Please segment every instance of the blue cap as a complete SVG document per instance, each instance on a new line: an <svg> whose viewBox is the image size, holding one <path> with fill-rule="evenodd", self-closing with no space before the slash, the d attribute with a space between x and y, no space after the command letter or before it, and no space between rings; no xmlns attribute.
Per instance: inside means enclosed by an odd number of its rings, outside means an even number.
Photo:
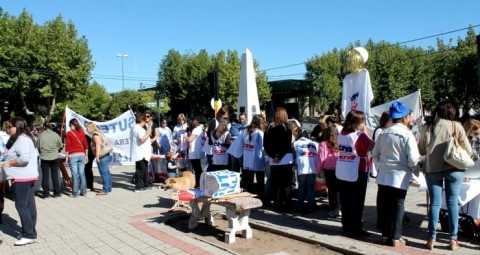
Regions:
<svg viewBox="0 0 480 255"><path fill-rule="evenodd" d="M399 101L396 101L392 103L392 104L389 111L389 118L394 119L400 119L408 115L411 111L405 106L403 102Z"/></svg>

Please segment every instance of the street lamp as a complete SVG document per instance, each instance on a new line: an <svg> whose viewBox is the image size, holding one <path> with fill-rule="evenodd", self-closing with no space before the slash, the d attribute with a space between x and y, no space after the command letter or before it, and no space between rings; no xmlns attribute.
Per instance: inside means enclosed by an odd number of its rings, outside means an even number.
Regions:
<svg viewBox="0 0 480 255"><path fill-rule="evenodd" d="M126 58L129 56L126 54L116 54L116 58L117 57L121 58L122 62L122 82L123 90L125 90L124 81L124 58Z"/></svg>

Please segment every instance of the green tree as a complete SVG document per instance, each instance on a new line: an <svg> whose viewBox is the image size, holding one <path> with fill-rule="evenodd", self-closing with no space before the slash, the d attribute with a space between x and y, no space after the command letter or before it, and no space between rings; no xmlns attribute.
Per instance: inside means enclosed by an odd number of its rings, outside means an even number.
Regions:
<svg viewBox="0 0 480 255"><path fill-rule="evenodd" d="M411 80L413 77L414 66L413 65L413 60L408 57L409 50L406 46L393 45L384 41L377 43L373 43L371 40L367 43L366 48L370 54L369 60L367 63L367 69L370 73L373 89L375 96L374 100L371 104L376 105L384 103L406 95L410 93L409 89L411 86Z"/></svg>
<svg viewBox="0 0 480 255"><path fill-rule="evenodd" d="M468 109L474 104L474 101L477 90L476 86L477 82L477 51L478 51L476 43L476 34L471 26L468 31L465 39L458 38L455 50L456 56L454 57L456 64L453 68L454 75L453 80L455 88L452 96L456 97L459 103L465 104Z"/></svg>
<svg viewBox="0 0 480 255"><path fill-rule="evenodd" d="M218 70L219 90L219 96L224 105L228 105L232 110L236 111L237 105L238 91L240 79L240 60L236 51L221 51L215 55L209 56L206 50L201 50L197 55L191 52L181 55L178 51L171 49L161 62L158 75L159 79L157 84L159 89L167 91L171 101L170 104L173 116L181 112L185 113L190 116L203 117L213 116L213 111L211 108L210 103L212 96L210 93L208 79L208 73ZM257 86L260 104L270 101L270 88L268 85L265 72L257 72ZM258 70L258 64L256 66Z"/></svg>
<svg viewBox="0 0 480 255"><path fill-rule="evenodd" d="M258 92L259 102L260 106L264 105L269 102L271 101L271 88L268 83L268 79L267 74L265 71L259 71L259 63L256 61L254 61L255 64L256 76L257 94ZM238 99L238 95L236 98Z"/></svg>
<svg viewBox="0 0 480 255"><path fill-rule="evenodd" d="M316 56L306 62L306 68L307 72L305 76L307 81L311 86L311 93L310 97L314 100L310 100L311 107L313 107L315 111L322 113L331 112L335 109L338 109L340 105L342 87L340 77L342 65L340 52L336 49L334 49L330 52L326 52L320 56Z"/></svg>
<svg viewBox="0 0 480 255"><path fill-rule="evenodd" d="M57 102L62 102L74 98L76 92L86 91L90 74L94 66L86 38L78 36L73 22L65 23L61 16L40 26L34 23L31 15L25 9L18 18L11 16L6 13L1 12L0 25L3 34L0 40L0 88L10 90L12 101L20 102L12 109L16 113L33 119L35 115L41 115L49 119L54 112Z"/></svg>
<svg viewBox="0 0 480 255"><path fill-rule="evenodd" d="M104 120L108 114L111 97L108 93L105 88L96 81L93 81L93 83L89 85L83 93L75 93L75 99L56 104L58 107L56 116L63 113L63 109L67 106L79 114L89 119L94 120Z"/></svg>
<svg viewBox="0 0 480 255"><path fill-rule="evenodd" d="M128 90L124 90L119 92L111 94L111 100L109 105L107 109L108 113L106 115L106 119L112 119L119 116L126 111L130 109L136 113L140 113L150 109L146 105L146 103L153 100L155 91L144 91Z"/></svg>
<svg viewBox="0 0 480 255"><path fill-rule="evenodd" d="M237 108L237 100L239 91L240 69L240 61L238 57L238 52L234 51L228 50L226 54L223 50L213 56L212 55L213 66L212 70L218 70L219 74L219 97L224 105L229 105L235 112ZM210 107L208 112L213 113L213 111ZM213 98L210 94L208 98Z"/></svg>

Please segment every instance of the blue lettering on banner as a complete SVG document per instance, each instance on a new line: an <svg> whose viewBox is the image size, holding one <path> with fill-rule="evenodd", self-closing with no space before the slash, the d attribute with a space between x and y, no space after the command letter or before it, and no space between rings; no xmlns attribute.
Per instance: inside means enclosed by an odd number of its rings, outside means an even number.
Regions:
<svg viewBox="0 0 480 255"><path fill-rule="evenodd" d="M116 140L115 141L114 145L117 146L126 145L130 144L130 138L125 138Z"/></svg>
<svg viewBox="0 0 480 255"><path fill-rule="evenodd" d="M112 156L112 162L131 162L132 160L128 155L124 154L124 155L117 153L113 153L111 154Z"/></svg>
<svg viewBox="0 0 480 255"><path fill-rule="evenodd" d="M134 123L134 119L135 118L131 117L130 118L119 121L114 123L103 125L98 125L101 130L106 134L111 133L115 133L120 131L124 131L132 127Z"/></svg>

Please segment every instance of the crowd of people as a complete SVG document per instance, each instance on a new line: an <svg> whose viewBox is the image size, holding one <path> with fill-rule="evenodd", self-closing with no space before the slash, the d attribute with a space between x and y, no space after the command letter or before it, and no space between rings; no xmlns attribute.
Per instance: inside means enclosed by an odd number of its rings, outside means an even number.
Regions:
<svg viewBox="0 0 480 255"><path fill-rule="evenodd" d="M109 170L110 154L113 148L109 144L108 139L98 127L92 122L87 125L86 129L90 136L85 134L78 120L72 119L69 124L69 130L65 136L65 146L58 133L51 131L51 123L47 121L42 125L37 125L31 128L23 118L16 117L4 122L4 128L9 137L7 144L2 143L4 158L2 158L2 166L6 179L10 183L13 199L20 218L21 230L17 237L16 246L21 246L38 242L36 229L37 219L37 212L35 200L35 182L41 181L41 198L46 199L51 197L56 198L61 196L61 187L58 174L60 165L65 163L69 165L73 181L71 197L85 196L88 191L93 191L93 183L92 160L95 159L103 182L103 190L96 192L100 196L111 193L112 181ZM65 147L65 157L63 161L59 153ZM2 191L2 209L3 207L3 189ZM49 193L52 185L53 194ZM42 175L39 181L39 172Z"/></svg>
<svg viewBox="0 0 480 255"><path fill-rule="evenodd" d="M262 115L255 115L249 124L237 120L228 122L228 108L223 107L207 126L200 125L196 119L187 120L182 113L177 117L178 124L172 133L173 152L186 155L197 178L204 171L228 170L241 171L241 186L244 190L258 195L265 205L274 207L274 211L287 212L295 210L308 212L316 210L315 185L317 177L324 177L328 189L329 217L341 217L343 231L348 235L357 238L364 238L370 235L364 228L362 222L368 179L374 176L378 185L377 203L378 225L382 233L382 243L395 247L406 246L407 240L401 235L406 195L414 174L418 175L420 170L425 174L429 195L427 249L433 249L436 241L436 231L444 186L450 227L450 249L455 250L460 247L457 239L458 231L458 196L465 169L457 169L444 161L445 145L453 131L458 138L459 144L477 160L480 149L480 121L470 119L463 126L457 121L458 113L454 103L447 101L440 102L433 112L429 121L425 122L414 119L411 110L398 100L380 117L380 124L370 137L365 124L367 116L363 111L350 111L343 122L338 115L321 116L317 127L308 135L297 120L289 119L285 108L278 106L270 123ZM411 129L413 125L419 125L420 134L415 136ZM201 167L200 160L205 157L206 163L205 170ZM297 192L295 205L293 194L295 186ZM241 118L245 120L245 113L240 113Z"/></svg>
<svg viewBox="0 0 480 255"><path fill-rule="evenodd" d="M177 115L177 124L171 131L165 118L160 120L160 126L154 125L151 112L136 114L135 125L131 128L132 148L132 158L135 163L135 193L150 189L148 167L153 154L166 155L168 176L172 177L184 171L193 171L198 189L201 174L205 171L231 170L241 173L241 188L258 196L266 206L273 206L274 210L280 212L302 211L309 212L317 210L315 185L317 178L324 176L328 190L329 217L341 217L342 229L347 235L357 238L363 238L369 236L362 223L367 185L370 176L375 177L378 185L377 201L378 225L381 230L383 244L397 247L406 245L407 241L402 235L405 199L412 177L420 169L425 175L430 198L428 214L428 234L426 248L433 249L435 245L437 224L444 189L450 228L450 249L458 250L458 198L460 186L464 180L464 169L457 169L443 160L447 140L454 134L463 148L477 160L480 149L480 121L470 119L462 126L456 119L458 114L454 104L448 101L441 101L434 111L430 120L423 124L419 137L412 134L411 127L415 121L410 110L401 102L397 101L382 115L379 126L370 137L365 126L367 116L361 111L352 111L347 114L344 121L337 115L322 116L317 127L310 134L303 129L299 121L289 118L286 109L278 106L270 123L261 115L253 115L249 124L245 113L239 114L239 119L230 121L228 107L222 107L208 125L202 125L197 118L187 119L184 114ZM24 245L36 242L36 208L34 196L34 183L39 178L38 163L42 174L42 199L61 196L58 174L59 161L58 152L64 147L60 136L51 130L48 122L31 130L23 118L14 118L6 122L6 129L11 137L5 146L6 157L3 165L7 178L11 181L15 204L21 220L22 230L21 235L15 245ZM65 162L69 165L73 182L71 197L85 196L87 192L93 191L93 175L90 164L96 160L104 187L95 194L103 197L112 191L112 179L109 169L112 147L99 127L90 122L86 127L87 136L78 120L72 119L65 137ZM50 177L54 193L50 194ZM421 155L425 157L421 169ZM376 174L370 173L374 167ZM294 194L297 190L295 203Z"/></svg>

